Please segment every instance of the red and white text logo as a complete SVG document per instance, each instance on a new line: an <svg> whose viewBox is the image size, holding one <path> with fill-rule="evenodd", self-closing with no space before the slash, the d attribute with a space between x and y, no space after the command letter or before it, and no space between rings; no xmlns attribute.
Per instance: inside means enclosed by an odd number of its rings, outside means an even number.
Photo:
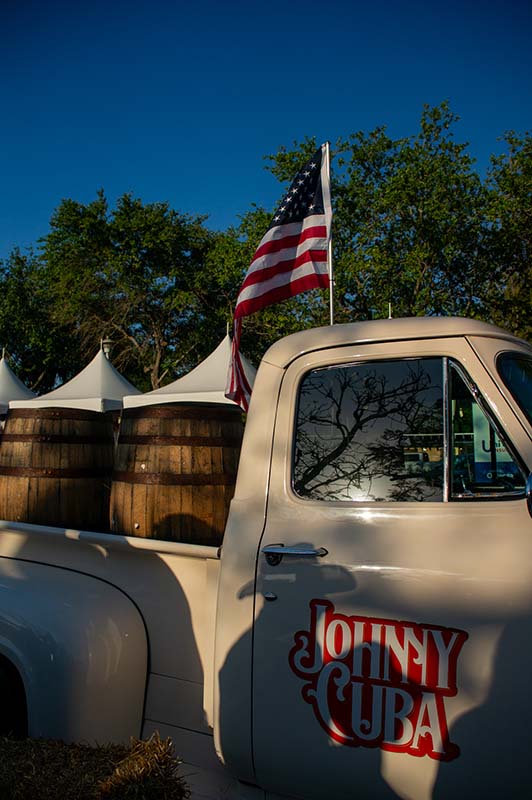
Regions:
<svg viewBox="0 0 532 800"><path fill-rule="evenodd" d="M330 601L317 599L310 602L310 631L298 631L289 658L291 670L305 682L301 695L313 708L320 725L336 742L353 747L370 747L448 761L459 756L459 748L449 741L444 699L457 694L456 680L457 660L468 634L463 631L434 625L338 614Z"/></svg>

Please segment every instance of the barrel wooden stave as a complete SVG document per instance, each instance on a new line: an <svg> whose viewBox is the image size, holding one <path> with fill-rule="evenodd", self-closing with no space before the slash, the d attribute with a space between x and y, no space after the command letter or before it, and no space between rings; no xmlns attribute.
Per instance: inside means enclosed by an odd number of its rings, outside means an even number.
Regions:
<svg viewBox="0 0 532 800"><path fill-rule="evenodd" d="M221 544L230 502L234 492L243 428L241 413L237 407L209 404L171 404L124 411L122 419L111 496L111 528L116 532L136 536L213 545Z"/></svg>
<svg viewBox="0 0 532 800"><path fill-rule="evenodd" d="M56 408L39 409L13 409L8 414L4 434L0 441L0 518L53 526L104 531L109 530L108 518L111 476L113 461L113 441L112 422L106 415L91 411Z"/></svg>

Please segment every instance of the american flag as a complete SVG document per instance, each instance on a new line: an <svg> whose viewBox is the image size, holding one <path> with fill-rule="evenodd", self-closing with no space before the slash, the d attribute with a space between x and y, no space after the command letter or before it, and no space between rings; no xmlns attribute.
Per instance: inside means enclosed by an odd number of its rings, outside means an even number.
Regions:
<svg viewBox="0 0 532 800"><path fill-rule="evenodd" d="M242 318L268 306L310 289L329 286L328 251L331 227L331 210L329 180L328 145L322 145L296 175L274 216L253 258L239 293L235 309L231 364L229 369L226 396L238 403L247 411L251 389L245 377L239 352Z"/></svg>

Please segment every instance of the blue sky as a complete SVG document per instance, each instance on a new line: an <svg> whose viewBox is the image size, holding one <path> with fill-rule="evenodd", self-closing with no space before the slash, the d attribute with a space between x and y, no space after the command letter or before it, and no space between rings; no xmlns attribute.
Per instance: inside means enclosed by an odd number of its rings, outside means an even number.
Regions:
<svg viewBox="0 0 532 800"><path fill-rule="evenodd" d="M220 230L234 223L254 203L271 208L280 196L280 186L265 169L264 156L313 134L319 142L386 124L392 137L416 134L423 104L435 105L446 99L461 119L454 131L457 140L470 142L470 151L484 172L491 153L501 151L497 138L510 128L522 133L532 128L532 4L527 0L420 2L414 0L301 2L297 0L183 2L174 0L6 0L1 5L2 47L0 53L2 113L0 129L0 259L16 245L24 250L48 231L49 218L63 197L89 203L102 187L112 203L127 190L147 202L168 201L177 211L209 215L209 226Z"/></svg>

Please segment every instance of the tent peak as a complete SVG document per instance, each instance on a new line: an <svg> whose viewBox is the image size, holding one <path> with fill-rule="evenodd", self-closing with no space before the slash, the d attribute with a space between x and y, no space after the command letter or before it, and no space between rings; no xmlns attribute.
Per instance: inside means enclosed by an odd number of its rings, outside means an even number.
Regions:
<svg viewBox="0 0 532 800"><path fill-rule="evenodd" d="M184 376L163 387L136 397L124 397L124 408L153 404L183 402L218 403L234 405L233 401L225 398L225 390L228 370L231 354L231 340L227 334L214 350L199 364ZM252 386L256 371L243 355L242 360L246 375Z"/></svg>
<svg viewBox="0 0 532 800"><path fill-rule="evenodd" d="M27 387L22 382L11 369L4 354L5 348L3 348L3 354L0 360L0 415L7 413L8 404L13 400L24 400L32 398L35 396L34 392Z"/></svg>
<svg viewBox="0 0 532 800"><path fill-rule="evenodd" d="M109 361L110 359L110 355L113 344L112 339L108 337L104 338L102 337L100 340L100 349L104 354Z"/></svg>
<svg viewBox="0 0 532 800"><path fill-rule="evenodd" d="M10 407L49 407L53 406L69 408L82 408L87 410L104 411L121 408L124 395L140 394L139 390L122 376L100 348L94 357L85 368L70 380L50 392L32 400L24 401L14 401Z"/></svg>

